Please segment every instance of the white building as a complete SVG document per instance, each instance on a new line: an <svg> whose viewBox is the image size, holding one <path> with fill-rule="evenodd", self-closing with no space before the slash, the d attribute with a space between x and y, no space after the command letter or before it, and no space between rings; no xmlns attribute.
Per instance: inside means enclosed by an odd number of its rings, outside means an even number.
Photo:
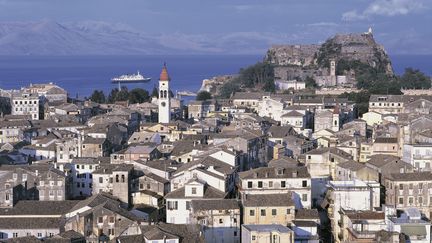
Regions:
<svg viewBox="0 0 432 243"><path fill-rule="evenodd" d="M278 90L286 90L290 89L297 90L301 90L306 88L306 83L302 81L292 80L275 80L275 85Z"/></svg>
<svg viewBox="0 0 432 243"><path fill-rule="evenodd" d="M278 98L273 98L269 96L264 96L261 101L258 102L258 108L257 106L258 114L261 117L269 117L277 121L281 121L281 116L287 112L284 109L285 105L282 99Z"/></svg>
<svg viewBox="0 0 432 243"><path fill-rule="evenodd" d="M93 187L93 172L100 167L97 159L91 158L74 158L70 164L72 172L73 183L72 186L72 193L73 197L83 196L87 197L92 195Z"/></svg>
<svg viewBox="0 0 432 243"><path fill-rule="evenodd" d="M166 202L166 217L167 223L176 224L187 224L191 223L191 201L194 200L219 199L223 199L226 194L204 183L194 179L185 184L185 186L169 193L165 196Z"/></svg>
<svg viewBox="0 0 432 243"><path fill-rule="evenodd" d="M326 198L322 204L324 208L328 206L328 213L335 238L342 230L339 225L342 218L340 213L341 209L348 210L355 210L359 211L368 210L372 210L376 207L380 207L380 184L376 182L366 182L359 180L353 180L349 181L328 181L328 190Z"/></svg>
<svg viewBox="0 0 432 243"><path fill-rule="evenodd" d="M282 126L286 125L293 126L296 131L300 133L305 127L306 121L306 115L295 110L293 110L281 116L281 124Z"/></svg>
<svg viewBox="0 0 432 243"><path fill-rule="evenodd" d="M191 206L192 210L191 218L193 219L192 223L201 225L204 231L205 242L210 243L217 243L221 242L228 243L240 243L240 207L239 202L235 199L216 199L212 200L208 199L209 200L192 200Z"/></svg>
<svg viewBox="0 0 432 243"><path fill-rule="evenodd" d="M423 170L426 171L430 171L431 169L432 155L432 144L404 144L403 149L403 155L402 160L408 163L409 163L417 169Z"/></svg>
<svg viewBox="0 0 432 243"><path fill-rule="evenodd" d="M11 99L11 114L14 115L31 115L32 120L39 120L39 98L37 94L20 92L18 93L13 93Z"/></svg>
<svg viewBox="0 0 432 243"><path fill-rule="evenodd" d="M294 243L294 237L295 233L291 229L286 226L279 224L271 224L251 225L242 224L242 234L241 238L243 243Z"/></svg>
<svg viewBox="0 0 432 243"><path fill-rule="evenodd" d="M170 90L169 88L170 78L167 71L166 65L165 64L160 75L159 82L159 89L158 110L158 119L159 123L169 123L171 119L170 106L171 106L170 101Z"/></svg>
<svg viewBox="0 0 432 243"><path fill-rule="evenodd" d="M274 194L278 193L283 194L292 192L293 198L296 208L311 208L311 177L306 167L286 168L261 167L239 173L240 183L240 194Z"/></svg>

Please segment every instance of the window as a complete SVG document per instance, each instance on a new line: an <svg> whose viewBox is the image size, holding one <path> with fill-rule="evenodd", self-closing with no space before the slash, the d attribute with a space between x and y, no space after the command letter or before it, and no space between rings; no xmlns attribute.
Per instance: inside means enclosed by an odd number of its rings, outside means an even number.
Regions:
<svg viewBox="0 0 432 243"><path fill-rule="evenodd" d="M403 184L399 184L399 189L402 190L403 190Z"/></svg>
<svg viewBox="0 0 432 243"><path fill-rule="evenodd" d="M266 210L265 209L261 209L260 212L261 216L266 216Z"/></svg>
<svg viewBox="0 0 432 243"><path fill-rule="evenodd" d="M263 182L262 181L258 181L258 188L262 188L263 186Z"/></svg>
<svg viewBox="0 0 432 243"><path fill-rule="evenodd" d="M252 240L256 240L256 236L252 236Z"/></svg>
<svg viewBox="0 0 432 243"><path fill-rule="evenodd" d="M192 193L193 195L197 194L197 189L194 187L192 187Z"/></svg>
<svg viewBox="0 0 432 243"><path fill-rule="evenodd" d="M188 200L186 203L186 210L190 210L190 203Z"/></svg>
<svg viewBox="0 0 432 243"><path fill-rule="evenodd" d="M76 185L77 185L77 188L80 188L80 183L78 181Z"/></svg>
<svg viewBox="0 0 432 243"><path fill-rule="evenodd" d="M18 233L13 233L13 238L17 238L18 237Z"/></svg>
<svg viewBox="0 0 432 243"><path fill-rule="evenodd" d="M234 231L234 236L237 236L237 231Z"/></svg>
<svg viewBox="0 0 432 243"><path fill-rule="evenodd" d="M103 217L98 217L98 223L103 223Z"/></svg>
<svg viewBox="0 0 432 243"><path fill-rule="evenodd" d="M409 197L408 200L408 201L410 205L413 204L413 197Z"/></svg>
<svg viewBox="0 0 432 243"><path fill-rule="evenodd" d="M273 181L269 181L269 187L272 188L273 186Z"/></svg>
<svg viewBox="0 0 432 243"><path fill-rule="evenodd" d="M404 200L402 199L404 198L400 197L398 203L402 205Z"/></svg>
<svg viewBox="0 0 432 243"><path fill-rule="evenodd" d="M412 190L413 188L413 184L411 182L409 185L409 189Z"/></svg>
<svg viewBox="0 0 432 243"><path fill-rule="evenodd" d="M109 223L114 223L114 216L110 216L109 219Z"/></svg>
<svg viewBox="0 0 432 243"><path fill-rule="evenodd" d="M302 201L307 201L308 197L308 195L306 194L302 194Z"/></svg>
<svg viewBox="0 0 432 243"><path fill-rule="evenodd" d="M281 181L281 187L284 188L286 187L286 181Z"/></svg>
<svg viewBox="0 0 432 243"><path fill-rule="evenodd" d="M291 212L290 208L289 210L288 208L286 213L288 216Z"/></svg>
<svg viewBox="0 0 432 243"><path fill-rule="evenodd" d="M223 219L221 219L223 218L219 219L219 223L222 224L223 223Z"/></svg>
<svg viewBox="0 0 432 243"><path fill-rule="evenodd" d="M99 177L99 183L103 183L103 177Z"/></svg>
<svg viewBox="0 0 432 243"><path fill-rule="evenodd" d="M168 201L168 209L171 210L177 210L178 208L178 202L176 201Z"/></svg>
<svg viewBox="0 0 432 243"><path fill-rule="evenodd" d="M42 233L37 233L37 237L40 237L38 238L42 237Z"/></svg>
<svg viewBox="0 0 432 243"><path fill-rule="evenodd" d="M250 216L255 216L255 210L250 210L249 213Z"/></svg>
<svg viewBox="0 0 432 243"><path fill-rule="evenodd" d="M275 216L277 215L277 210L276 209L272 209L272 215Z"/></svg>
<svg viewBox="0 0 432 243"><path fill-rule="evenodd" d="M108 229L108 234L110 235L114 235L114 229Z"/></svg>
<svg viewBox="0 0 432 243"><path fill-rule="evenodd" d="M307 187L307 180L303 180L302 183L302 187Z"/></svg>
<svg viewBox="0 0 432 243"><path fill-rule="evenodd" d="M423 199L420 195L418 198L418 203L421 204L423 203Z"/></svg>
<svg viewBox="0 0 432 243"><path fill-rule="evenodd" d="M248 183L248 188L252 188L253 184L250 180Z"/></svg>

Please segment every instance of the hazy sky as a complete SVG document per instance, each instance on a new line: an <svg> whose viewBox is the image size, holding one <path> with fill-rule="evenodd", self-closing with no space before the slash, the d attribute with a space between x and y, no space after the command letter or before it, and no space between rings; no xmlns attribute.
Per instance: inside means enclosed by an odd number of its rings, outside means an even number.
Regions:
<svg viewBox="0 0 432 243"><path fill-rule="evenodd" d="M45 19L61 22L94 21L101 21L111 23L121 23L150 34L168 34L173 33L189 35L225 35L240 34L271 44L277 44L288 40L298 43L304 42L309 43L321 42L334 33L343 32L365 32L369 26L373 27L375 36L380 43L384 44L389 52L398 53L432 53L432 47L432 0L272 0L125 0L0 0L0 22L23 21L37 21Z"/></svg>

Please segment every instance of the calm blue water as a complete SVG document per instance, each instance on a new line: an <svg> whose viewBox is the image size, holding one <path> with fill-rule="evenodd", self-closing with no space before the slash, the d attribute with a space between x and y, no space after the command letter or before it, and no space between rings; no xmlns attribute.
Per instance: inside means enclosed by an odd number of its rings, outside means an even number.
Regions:
<svg viewBox="0 0 432 243"><path fill-rule="evenodd" d="M111 78L122 74L133 73L139 70L145 75L153 78L151 82L144 84L128 84L129 88L140 87L150 90L157 84L157 80L163 63L167 63L169 73L171 77L173 90L185 90L196 91L200 86L203 79L212 77L217 75L237 73L240 68L250 65L262 60L263 56L253 55L231 56L227 55L223 56L188 55L190 56L83 56L61 57L32 56L10 57L0 56L0 88L6 89L17 88L33 83L54 82L67 90L72 97L78 96L82 97L90 95L93 90L102 89L107 93L117 85L109 83ZM395 56L391 56L396 73L401 74L407 66L417 68L432 76L432 56Z"/></svg>
<svg viewBox="0 0 432 243"><path fill-rule="evenodd" d="M73 98L78 94L80 97L89 96L94 89L103 89L107 95L112 88L118 87L118 84L111 84L110 79L123 74L134 73L138 70L147 77L152 77L152 82L141 84L127 84L128 88L141 87L151 91L157 83L162 66L166 62L171 79L172 91L181 90L197 91L200 87L203 79L224 74L235 74L241 68L255 63L262 60L262 56L253 55L231 56L211 56L191 55L189 56L88 56L54 57L29 56L13 57L0 57L0 88L6 89L17 88L33 83L53 82L66 89Z"/></svg>

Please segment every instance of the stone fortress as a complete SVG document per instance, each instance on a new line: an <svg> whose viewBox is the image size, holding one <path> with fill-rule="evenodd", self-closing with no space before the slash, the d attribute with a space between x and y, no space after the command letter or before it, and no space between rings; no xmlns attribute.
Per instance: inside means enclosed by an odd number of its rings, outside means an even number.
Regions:
<svg viewBox="0 0 432 243"><path fill-rule="evenodd" d="M353 61L359 61L372 67L376 67L381 64L388 74L392 74L393 71L390 60L383 46L377 43L374 39L372 31L370 27L368 32L362 33L337 34L333 37L329 39L321 45L316 44L308 45L274 45L268 51L265 57L266 62L276 65L275 70L275 83L298 82L302 82L308 77L313 78L319 86L326 87L332 87L336 86L343 87L354 87L356 82L355 77L355 73L351 71L345 71L342 73L337 73L337 65L340 60Z"/></svg>

